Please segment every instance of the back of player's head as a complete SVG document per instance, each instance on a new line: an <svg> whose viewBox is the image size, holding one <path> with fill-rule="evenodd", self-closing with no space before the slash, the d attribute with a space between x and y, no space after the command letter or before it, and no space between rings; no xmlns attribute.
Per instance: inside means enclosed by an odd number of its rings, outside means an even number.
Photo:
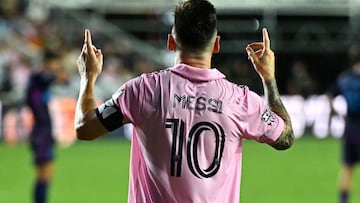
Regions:
<svg viewBox="0 0 360 203"><path fill-rule="evenodd" d="M174 15L175 17L174 30L176 37L176 41L184 48L194 50L202 50L206 48L215 36L217 32L217 23L216 10L210 2L206 0L188 0L178 4L175 9Z"/></svg>

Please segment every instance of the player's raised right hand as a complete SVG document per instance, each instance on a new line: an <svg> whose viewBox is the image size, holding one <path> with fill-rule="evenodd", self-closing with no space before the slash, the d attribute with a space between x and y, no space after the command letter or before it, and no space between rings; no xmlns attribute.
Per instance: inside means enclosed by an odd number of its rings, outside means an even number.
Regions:
<svg viewBox="0 0 360 203"><path fill-rule="evenodd" d="M91 35L90 30L86 29L85 32L84 44L80 55L77 62L78 69L80 76L84 76L87 78L92 78L96 79L101 72L102 71L103 61L103 55L100 49L97 49L92 43Z"/></svg>
<svg viewBox="0 0 360 203"><path fill-rule="evenodd" d="M247 44L246 51L247 51L249 60L251 61L255 69L260 76L263 81L267 81L275 78L275 58L274 53L270 48L270 41L266 27L262 29L263 41L261 42L255 42L248 45Z"/></svg>

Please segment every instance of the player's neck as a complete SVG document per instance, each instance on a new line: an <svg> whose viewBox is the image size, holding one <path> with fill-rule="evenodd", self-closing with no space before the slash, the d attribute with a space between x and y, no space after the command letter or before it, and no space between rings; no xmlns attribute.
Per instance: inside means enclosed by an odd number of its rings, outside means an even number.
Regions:
<svg viewBox="0 0 360 203"><path fill-rule="evenodd" d="M198 55L200 54L184 54L183 52L177 51L179 52L175 52L175 64L185 64L190 65L190 66L199 68L210 69L211 67L211 55L205 53Z"/></svg>

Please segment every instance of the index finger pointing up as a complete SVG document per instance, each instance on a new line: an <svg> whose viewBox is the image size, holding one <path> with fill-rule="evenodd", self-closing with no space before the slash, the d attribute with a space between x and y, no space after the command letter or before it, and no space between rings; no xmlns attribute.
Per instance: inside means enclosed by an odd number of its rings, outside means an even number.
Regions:
<svg viewBox="0 0 360 203"><path fill-rule="evenodd" d="M95 56L95 53L93 47L92 41L91 34L89 29L86 29L85 32L85 37L84 44L86 44L86 48L87 52L90 56Z"/></svg>
<svg viewBox="0 0 360 203"><path fill-rule="evenodd" d="M263 41L265 48L266 49L270 49L270 41L267 30L268 29L264 28L262 30L263 37Z"/></svg>
<svg viewBox="0 0 360 203"><path fill-rule="evenodd" d="M89 29L85 29L85 36L84 43L86 44L87 48L87 50L92 50L92 43L91 34Z"/></svg>

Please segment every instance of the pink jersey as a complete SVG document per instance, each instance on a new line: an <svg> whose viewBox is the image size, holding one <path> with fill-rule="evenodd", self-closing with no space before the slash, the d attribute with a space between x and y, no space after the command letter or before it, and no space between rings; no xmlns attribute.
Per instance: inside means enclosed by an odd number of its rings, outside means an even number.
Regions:
<svg viewBox="0 0 360 203"><path fill-rule="evenodd" d="M131 150L130 177L128 202L135 203L187 203L194 202L239 203L242 153L242 138L249 139L264 143L270 143L276 140L281 133L284 123L276 114L268 110L264 100L245 86L237 85L226 80L224 75L216 69L207 69L195 68L184 64L180 64L162 71L148 74L144 74L124 84L113 96L113 100L121 109L126 123L133 123L135 127Z"/></svg>

